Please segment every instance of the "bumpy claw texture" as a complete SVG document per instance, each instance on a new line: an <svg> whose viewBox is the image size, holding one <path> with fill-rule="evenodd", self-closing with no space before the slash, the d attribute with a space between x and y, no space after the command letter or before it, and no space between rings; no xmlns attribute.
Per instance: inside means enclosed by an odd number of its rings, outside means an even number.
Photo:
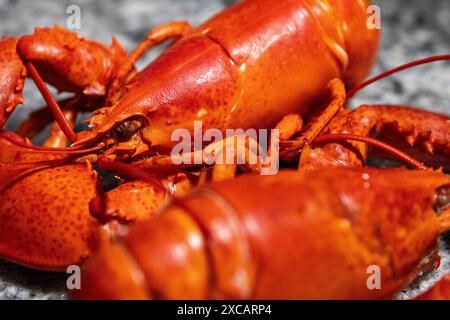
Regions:
<svg viewBox="0 0 450 320"><path fill-rule="evenodd" d="M12 135L8 133L3 133L0 142L0 147L2 151L0 155L0 175L2 183L0 190L0 251L0 257L34 268L48 270L64 270L68 265L80 263L95 250L104 237L99 223L89 215L89 202L97 193L97 176L90 167L80 164L66 164L55 162L55 156L50 156L46 154L26 154L17 161L17 152L26 150L5 139L4 135ZM41 160L41 164L29 163ZM21 138L16 136L17 141Z"/></svg>
<svg viewBox="0 0 450 320"><path fill-rule="evenodd" d="M411 279L419 261L435 244L442 227L440 218L433 209L433 200L437 188L450 182L450 178L442 173L421 171L332 168L319 171L283 172L271 177L245 176L229 181L207 185L194 191L181 200L177 200L160 214L145 222L135 224L124 238L111 246L106 246L90 260L82 271L82 290L75 293L77 298L152 298L175 299L195 298L315 299L352 299L389 298ZM381 290L369 290L367 286L368 266L379 266L383 285ZM111 252L120 258L125 268L118 268L116 260L107 258ZM391 181L404 181L400 186Z"/></svg>
<svg viewBox="0 0 450 320"><path fill-rule="evenodd" d="M121 46L113 39L112 45L109 47L94 41L88 40L76 33L67 30L57 25L52 28L36 28L34 35L27 35L22 37L17 45L17 49L22 59L35 64L38 71L45 81L56 87L59 91L78 92L84 91L85 94L100 95L104 95L106 87L115 75L121 64L126 60L127 56Z"/></svg>
<svg viewBox="0 0 450 320"><path fill-rule="evenodd" d="M403 151L430 166L440 166L450 168L450 117L422 110L399 106L381 106L362 106L354 110L343 109L340 114L331 121L324 133L336 134L340 133L353 134L363 136L373 136ZM343 143L328 143L313 149L305 148L302 153L300 167L306 169L334 166L359 166L363 165L368 153L367 144L356 142L345 142ZM375 156L390 157L373 149Z"/></svg>
<svg viewBox="0 0 450 320"><path fill-rule="evenodd" d="M144 220L151 217L166 199L166 192L151 184L137 180L131 182L127 182L112 190L102 194L93 199L90 204L90 210L92 215L100 221L107 222L114 220L124 223L129 223Z"/></svg>

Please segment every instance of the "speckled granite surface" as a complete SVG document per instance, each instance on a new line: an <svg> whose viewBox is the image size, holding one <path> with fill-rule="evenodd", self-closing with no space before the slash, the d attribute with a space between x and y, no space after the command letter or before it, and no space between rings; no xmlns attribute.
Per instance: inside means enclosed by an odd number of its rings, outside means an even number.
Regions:
<svg viewBox="0 0 450 320"><path fill-rule="evenodd" d="M186 19L195 25L203 21L211 15L234 1L228 0L104 0L97 1L79 0L53 1L49 0L0 0L0 35L15 35L31 33L34 26L50 26L56 23L64 25L67 17L66 12L67 5L76 4L80 6L82 15L81 26L81 33L89 37L109 43L111 35L115 35L128 51L145 35L149 28L172 19ZM450 52L450 0L377 0L373 2L381 7L383 19L383 37L380 55L374 74L420 57ZM437 63L405 72L392 78L381 82L365 90L354 100L353 104L369 103L390 103L405 104L446 113L450 113L450 63ZM29 270L7 262L0 261L0 299L58 299L65 298L65 275L47 273ZM42 101L32 85L27 85L25 92L28 107L20 107L9 124L7 129L14 129L30 110L40 105ZM445 270L450 270L450 257L445 255L444 262L437 273L430 274L424 282L401 295L405 297L417 293L420 288L428 286L432 282ZM441 252L449 252L450 241L447 235L447 241L441 240ZM140 68L153 58L158 53L154 52L139 61Z"/></svg>

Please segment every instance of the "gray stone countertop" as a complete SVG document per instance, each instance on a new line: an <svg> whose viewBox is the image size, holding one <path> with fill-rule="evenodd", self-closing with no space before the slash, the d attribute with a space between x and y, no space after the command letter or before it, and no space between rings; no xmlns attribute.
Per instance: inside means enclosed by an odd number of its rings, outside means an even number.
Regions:
<svg viewBox="0 0 450 320"><path fill-rule="evenodd" d="M102 0L97 1L79 0L64 0L60 1L42 0L0 0L0 35L18 35L32 33L34 26L51 26L56 23L64 25L67 19L66 8L74 4L81 8L81 33L86 36L104 42L109 43L113 34L128 52L142 39L150 28L170 20L187 20L196 25L234 1L206 0ZM412 60L433 55L450 53L450 0L374 0L373 2L381 7L382 19L382 44L378 61L373 73L375 74ZM450 62L440 62L407 71L373 85L362 92L353 101L354 106L361 104L403 104L440 112L450 114ZM34 271L0 260L0 299L65 299L65 275ZM25 89L26 107L19 107L13 118L8 124L7 128L13 131L32 109L42 105L42 100L29 80ZM450 270L450 259L448 255L450 243L447 235L447 241L441 240L441 251L444 257L443 263L438 271L427 276L425 280L404 291L399 297L406 297L414 294L428 286L444 272ZM158 51L154 51L139 61L138 67L142 67L157 55Z"/></svg>

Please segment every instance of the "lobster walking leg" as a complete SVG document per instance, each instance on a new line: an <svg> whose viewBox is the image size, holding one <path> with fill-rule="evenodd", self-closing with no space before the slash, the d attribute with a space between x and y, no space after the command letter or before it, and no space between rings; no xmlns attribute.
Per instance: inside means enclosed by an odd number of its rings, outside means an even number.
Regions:
<svg viewBox="0 0 450 320"><path fill-rule="evenodd" d="M314 108L316 114L318 109L323 109L322 111L311 120L310 120L299 138L289 143L289 147L292 148L301 149L306 144L310 144L324 129L327 125L344 107L346 100L346 93L344 83L339 79L330 80L326 90L329 96L321 99L327 101L325 108Z"/></svg>
<svg viewBox="0 0 450 320"><path fill-rule="evenodd" d="M52 125L50 134L46 141L42 144L46 147L56 147L54 148L62 147L66 147L67 143L67 137L60 127L58 123L54 122ZM72 128L74 127L78 110L80 109L76 104L72 104L72 106L68 106L65 110L62 111L63 115L71 127ZM76 102L77 100L73 101Z"/></svg>
<svg viewBox="0 0 450 320"><path fill-rule="evenodd" d="M279 139L282 141L286 141L290 139L303 128L303 120L300 115L294 114L290 114L286 116L276 125L275 129L280 131L279 135Z"/></svg>
<svg viewBox="0 0 450 320"><path fill-rule="evenodd" d="M134 64L142 55L146 51L159 44L169 39L181 37L191 30L191 26L185 21L174 21L157 27L148 32L146 37L131 54L126 61L120 68L117 73L117 76L112 83L108 95L109 95L108 99L111 99L118 89L122 87L125 83L130 74L134 69Z"/></svg>

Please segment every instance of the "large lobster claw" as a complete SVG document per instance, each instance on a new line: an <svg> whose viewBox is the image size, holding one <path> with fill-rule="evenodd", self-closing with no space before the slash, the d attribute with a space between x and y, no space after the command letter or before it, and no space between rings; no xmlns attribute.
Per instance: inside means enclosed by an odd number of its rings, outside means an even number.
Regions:
<svg viewBox="0 0 450 320"><path fill-rule="evenodd" d="M115 75L117 70L127 57L126 53L113 37L112 46L106 46L100 43L86 39L77 33L71 32L56 24L53 28L36 28L34 34L23 36L19 41L17 45L17 51L23 60L33 63L43 79L50 84L56 87L59 91L76 92L84 92L85 94L104 95L106 86Z"/></svg>
<svg viewBox="0 0 450 320"><path fill-rule="evenodd" d="M2 182L0 189L0 257L34 268L46 270L63 270L69 265L81 263L105 238L100 224L89 214L89 201L97 195L97 175L88 165L80 164L66 164L59 162L58 156L42 153L24 154L17 160L17 152L23 152L26 148L16 144L12 140L20 141L20 137L10 133L1 132L0 137L0 147L2 151L0 155L0 178Z"/></svg>
<svg viewBox="0 0 450 320"><path fill-rule="evenodd" d="M118 69L123 65L128 58L127 54L117 41L113 38L111 46L107 46L97 42L86 39L78 34L67 30L57 25L52 28L36 28L34 34L18 38L8 37L0 38L0 83L2 83L2 89L0 93L0 129L4 124L11 113L17 105L23 103L22 92L24 80L27 75L34 76L28 69L31 63L36 70L41 79L55 87L60 92L71 92L88 96L96 96L103 97L106 93L110 84L117 74Z"/></svg>

